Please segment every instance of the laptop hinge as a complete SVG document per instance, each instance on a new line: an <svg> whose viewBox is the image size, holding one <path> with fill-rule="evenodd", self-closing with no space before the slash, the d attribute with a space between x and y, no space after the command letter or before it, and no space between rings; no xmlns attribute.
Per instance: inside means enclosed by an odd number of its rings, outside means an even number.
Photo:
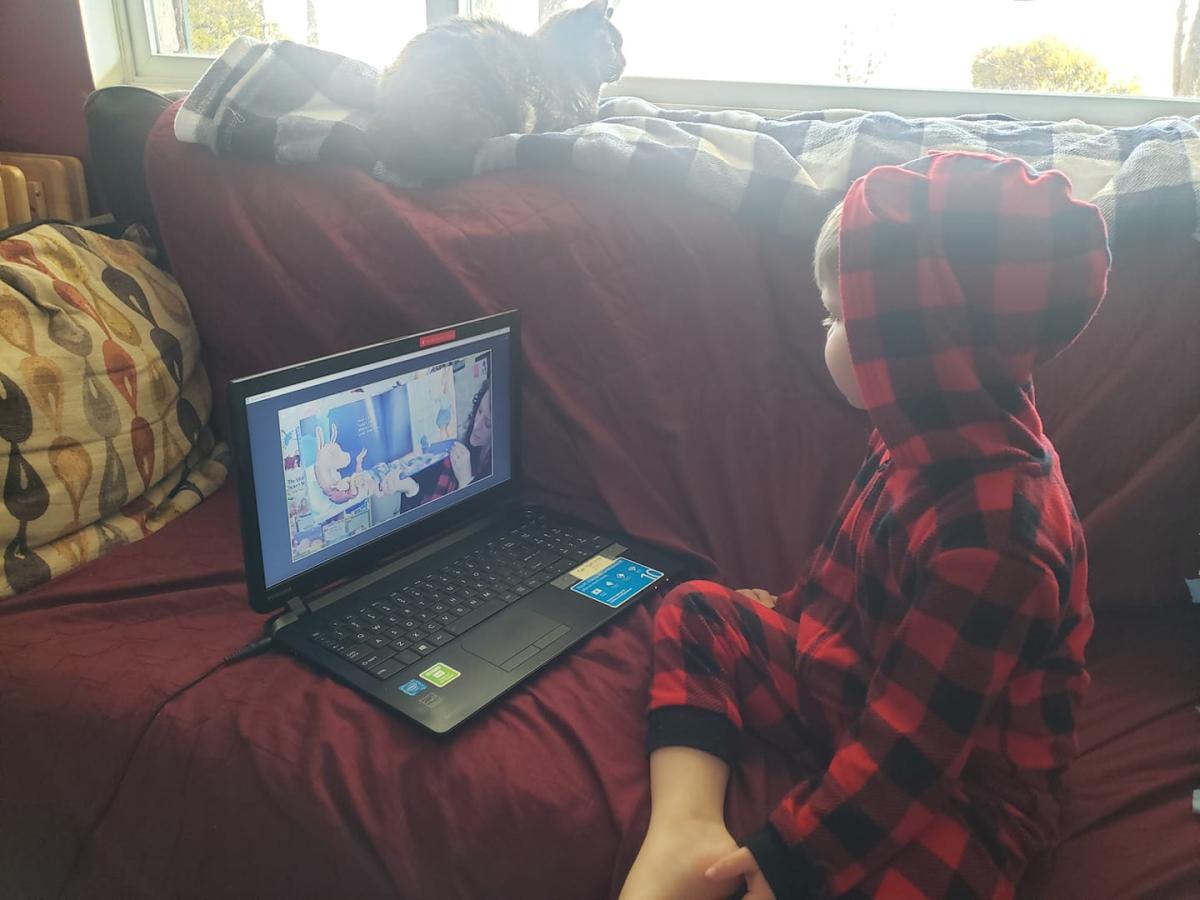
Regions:
<svg viewBox="0 0 1200 900"><path fill-rule="evenodd" d="M358 577L316 594L310 594L304 610L315 613L347 596L386 579L434 554L490 527L500 519L501 513L494 513L481 517L475 521L440 534L416 546L408 548L401 554L378 563L370 573Z"/></svg>
<svg viewBox="0 0 1200 900"><path fill-rule="evenodd" d="M267 628L270 633L275 634L282 628L295 623L302 617L311 611L306 602L299 595L287 590L286 597L286 610L281 612L268 622Z"/></svg>
<svg viewBox="0 0 1200 900"><path fill-rule="evenodd" d="M435 553L491 526L503 516L502 512L482 517L476 521L431 538L418 546L410 548L400 556L382 562L370 573L307 595L307 599L289 589L283 589L278 596L278 600L286 599L287 610L280 613L270 624L273 631L295 623L305 615L316 612L348 595L372 584L392 576L397 572Z"/></svg>

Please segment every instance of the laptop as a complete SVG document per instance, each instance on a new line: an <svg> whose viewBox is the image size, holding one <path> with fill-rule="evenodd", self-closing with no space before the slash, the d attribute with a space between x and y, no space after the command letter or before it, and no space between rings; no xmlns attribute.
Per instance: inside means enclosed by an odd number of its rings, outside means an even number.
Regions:
<svg viewBox="0 0 1200 900"><path fill-rule="evenodd" d="M450 732L630 607L681 577L684 557L520 502L520 427L521 346L518 312L508 312L233 381L229 397L250 605L258 612L277 612L267 626L277 645L436 734Z"/></svg>

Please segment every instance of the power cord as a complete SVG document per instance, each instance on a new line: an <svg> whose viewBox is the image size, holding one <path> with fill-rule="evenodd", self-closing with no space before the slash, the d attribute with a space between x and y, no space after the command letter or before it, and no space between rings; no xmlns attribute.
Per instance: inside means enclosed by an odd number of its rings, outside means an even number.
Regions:
<svg viewBox="0 0 1200 900"><path fill-rule="evenodd" d="M270 648L273 642L273 637L267 635L242 647L226 656L220 663L209 670L204 677L222 667L259 654Z"/></svg>
<svg viewBox="0 0 1200 900"><path fill-rule="evenodd" d="M191 680L175 690L159 702L141 730L130 752L117 783L110 795L106 800L92 825L84 835L72 864L67 871L59 897L65 895L94 836L105 819L120 793L133 761L148 731L165 707L193 687L225 667L259 654L270 648L274 639L268 634L232 652Z"/></svg>

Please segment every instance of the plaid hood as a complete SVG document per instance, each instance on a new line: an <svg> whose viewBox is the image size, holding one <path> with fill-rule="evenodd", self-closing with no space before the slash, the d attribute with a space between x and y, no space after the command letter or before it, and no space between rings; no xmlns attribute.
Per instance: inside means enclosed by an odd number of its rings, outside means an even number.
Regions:
<svg viewBox="0 0 1200 900"><path fill-rule="evenodd" d="M919 466L946 460L1041 458L1043 429L1033 401L1032 369L1062 351L1082 332L1104 296L1110 259L1104 221L1096 206L1072 198L1070 181L1058 171L1037 173L1021 160L974 153L934 153L902 166L879 166L854 182L845 198L840 236L840 286L843 314L855 373L872 420L896 464Z"/></svg>

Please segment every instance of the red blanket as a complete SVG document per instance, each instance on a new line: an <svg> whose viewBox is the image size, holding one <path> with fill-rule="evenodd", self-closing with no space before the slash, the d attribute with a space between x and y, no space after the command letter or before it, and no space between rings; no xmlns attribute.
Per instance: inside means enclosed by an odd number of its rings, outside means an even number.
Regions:
<svg viewBox="0 0 1200 900"><path fill-rule="evenodd" d="M642 710L648 673L649 611L640 607L449 742L432 739L294 660L274 654L251 658L204 680L152 717L165 698L257 634L261 619L248 610L241 584L234 490L229 486L175 524L33 594L0 605L0 869L4 900L56 897L123 900L325 900L331 897L603 899L616 885L641 840L648 810ZM1189 898L1200 872L1190 791L1200 779L1200 657L1200 615L1184 607L1168 616L1102 618L1090 661L1095 678L1082 728L1083 753L1073 766L1064 845L1029 886L1029 895L1065 900ZM730 794L731 822L750 831L790 784L787 763L750 739Z"/></svg>

